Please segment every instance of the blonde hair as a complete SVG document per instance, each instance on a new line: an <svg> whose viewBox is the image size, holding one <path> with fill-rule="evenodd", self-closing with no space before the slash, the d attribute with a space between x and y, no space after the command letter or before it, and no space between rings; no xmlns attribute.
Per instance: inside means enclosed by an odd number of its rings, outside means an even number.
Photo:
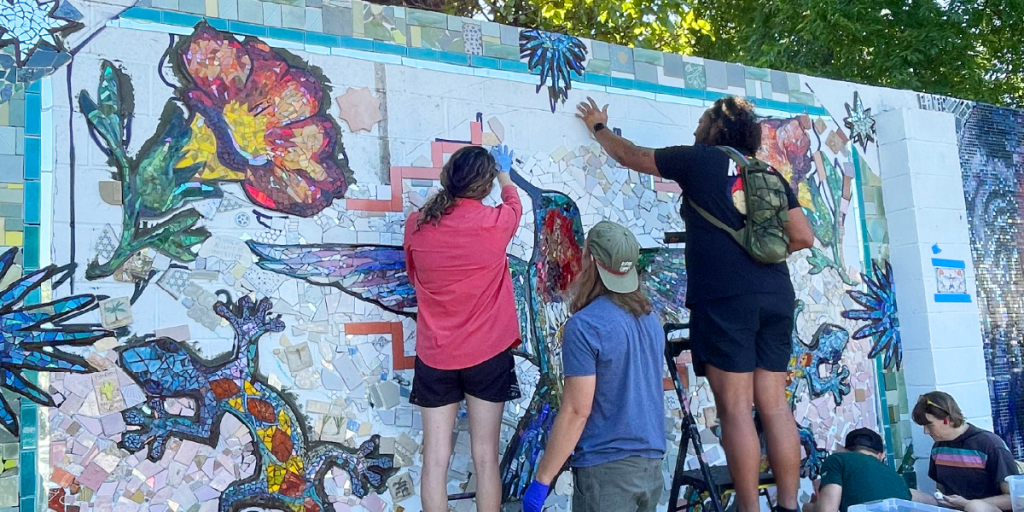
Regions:
<svg viewBox="0 0 1024 512"><path fill-rule="evenodd" d="M653 307L650 301L643 292L642 287L638 287L634 292L622 294L610 291L604 285L597 270L597 266L589 252L585 249L583 255L582 268L571 287L570 312L574 314L585 308L599 297L606 295L613 303L637 318L653 312Z"/></svg>

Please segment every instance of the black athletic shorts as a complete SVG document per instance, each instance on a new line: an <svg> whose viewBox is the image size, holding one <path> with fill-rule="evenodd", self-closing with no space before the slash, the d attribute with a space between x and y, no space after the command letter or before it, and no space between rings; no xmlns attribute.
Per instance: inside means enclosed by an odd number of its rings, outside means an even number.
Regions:
<svg viewBox="0 0 1024 512"><path fill-rule="evenodd" d="M409 403L426 408L434 408L460 402L467 394L485 401L500 403L520 398L521 395L515 370L514 358L509 348L490 359L470 368L455 370L443 370L433 368L425 364L417 357L415 361L413 385Z"/></svg>
<svg viewBox="0 0 1024 512"><path fill-rule="evenodd" d="M749 373L758 368L774 372L787 371L792 354L795 300L791 295L758 293L743 295L705 301L692 305L689 332L692 349L694 372L699 376L705 376L705 366L709 365L726 372L737 373Z"/></svg>

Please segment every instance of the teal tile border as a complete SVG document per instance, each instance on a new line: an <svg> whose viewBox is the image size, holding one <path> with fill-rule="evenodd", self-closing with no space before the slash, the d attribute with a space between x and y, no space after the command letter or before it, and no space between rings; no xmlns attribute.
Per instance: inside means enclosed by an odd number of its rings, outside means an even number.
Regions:
<svg viewBox="0 0 1024 512"><path fill-rule="evenodd" d="M40 131L42 120L42 95L43 79L32 84L26 91L24 106L25 130L25 161L23 170L24 182L23 211L24 222L22 251L24 272L28 273L38 269L40 264L40 234L41 200L40 164L41 156ZM20 419L19 496L20 512L36 512L36 506L42 487L37 465L39 406L27 400L21 400ZM28 305L41 303L41 293L37 288L25 298L24 303ZM25 377L29 382L38 385L38 372L26 372Z"/></svg>
<svg viewBox="0 0 1024 512"><path fill-rule="evenodd" d="M139 7L134 7L125 11L120 17L128 20L159 23L182 27L191 27L205 19L212 27L242 35L248 35L329 48L350 49L417 60L527 74L538 75L540 71L531 71L525 62L483 56L421 48L358 37L341 36L309 31L271 27L174 11ZM642 81L634 78L614 77L597 73L585 73L581 76L573 72L571 79L592 85L644 92L711 102L731 94L723 91L684 88ZM829 116L827 110L814 104L814 94L801 91L789 91L791 102L760 98L750 98L757 107L795 115L806 114L818 116ZM409 26L434 27L443 14L407 8L406 17ZM641 54L640 62L660 67L664 67L664 59L657 59L663 53L642 49L634 49L633 54ZM748 68L751 74L759 77L771 71L760 68Z"/></svg>

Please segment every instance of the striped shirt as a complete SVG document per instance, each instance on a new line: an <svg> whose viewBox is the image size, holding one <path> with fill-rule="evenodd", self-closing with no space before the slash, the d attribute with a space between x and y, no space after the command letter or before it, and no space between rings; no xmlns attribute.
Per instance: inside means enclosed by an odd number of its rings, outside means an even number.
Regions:
<svg viewBox="0 0 1024 512"><path fill-rule="evenodd" d="M940 487L945 494L957 495L969 500L986 498L1003 494L1000 485L1008 476L1017 474L1017 466L1004 441L994 433L983 430L969 424L967 431L955 440L936 442L931 453L929 475Z"/></svg>

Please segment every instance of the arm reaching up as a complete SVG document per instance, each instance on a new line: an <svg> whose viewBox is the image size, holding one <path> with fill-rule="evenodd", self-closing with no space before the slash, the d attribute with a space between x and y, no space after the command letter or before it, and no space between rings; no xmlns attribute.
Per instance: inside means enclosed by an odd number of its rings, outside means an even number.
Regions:
<svg viewBox="0 0 1024 512"><path fill-rule="evenodd" d="M608 104L600 109L594 100L588 97L588 102L581 102L578 106L579 113L576 117L582 120L589 130L604 149L613 159L621 165L638 172L658 177L661 176L657 168L653 149L638 146L626 139L619 136L605 126L608 120Z"/></svg>

